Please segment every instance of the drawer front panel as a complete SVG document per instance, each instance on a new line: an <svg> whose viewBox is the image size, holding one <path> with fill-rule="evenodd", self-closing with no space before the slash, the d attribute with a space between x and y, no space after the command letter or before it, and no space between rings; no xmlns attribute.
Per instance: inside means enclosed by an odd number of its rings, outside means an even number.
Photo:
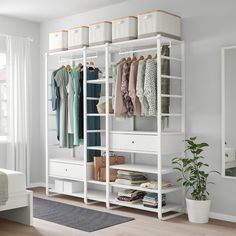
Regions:
<svg viewBox="0 0 236 236"><path fill-rule="evenodd" d="M113 149L133 150L142 151L151 151L149 152L157 151L157 136L153 135L139 135L119 134L110 134L110 148Z"/></svg>
<svg viewBox="0 0 236 236"><path fill-rule="evenodd" d="M71 164L55 162L51 161L50 164L49 171L49 175L56 176L64 178L70 178L74 179L83 180L83 172L84 167L81 165Z"/></svg>

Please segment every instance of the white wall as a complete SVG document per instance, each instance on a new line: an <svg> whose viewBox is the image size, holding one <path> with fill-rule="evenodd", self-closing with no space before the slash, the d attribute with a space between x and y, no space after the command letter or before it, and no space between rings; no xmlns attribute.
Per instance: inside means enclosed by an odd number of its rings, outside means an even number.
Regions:
<svg viewBox="0 0 236 236"><path fill-rule="evenodd" d="M29 125L32 131L31 136L31 140L32 144L30 174L31 175L30 182L39 182L42 178L42 170L41 166L43 157L42 157L39 137L40 131L40 99L40 92L39 88L40 84L40 70L39 53L40 43L39 45L40 25L32 22L4 16L0 16L0 34L7 34L33 38L35 40L32 44L31 50L32 68L32 95L33 93L31 110L32 116L32 123ZM6 149L4 144L1 144L0 149L0 161L2 165L4 165L6 156Z"/></svg>
<svg viewBox="0 0 236 236"><path fill-rule="evenodd" d="M41 81L43 82L44 78L43 55L48 49L48 33L56 30L73 27L79 25L87 25L94 22L104 20L109 20L117 17L129 15L137 15L138 13L155 9L163 9L177 14L183 17L183 38L186 43L186 83L187 99L186 110L187 120L186 124L187 132L187 136L197 135L201 141L207 141L210 146L206 153L206 160L210 165L212 169L221 171L221 150L220 107L220 48L227 45L236 44L236 32L235 28L236 16L234 10L236 6L236 2L232 0L227 0L227 5L225 0L167 0L163 1L159 0L130 0L121 4L84 13L43 23L41 25L40 43L41 47ZM236 216L236 187L236 180L224 179L220 176L213 176L212 179L217 185L209 186L212 200L212 206L211 211L220 214ZM41 85L41 120L43 121L44 110L43 103L44 96L43 83ZM41 131L41 142L44 143L44 133ZM43 131L44 124L42 121L41 130Z"/></svg>

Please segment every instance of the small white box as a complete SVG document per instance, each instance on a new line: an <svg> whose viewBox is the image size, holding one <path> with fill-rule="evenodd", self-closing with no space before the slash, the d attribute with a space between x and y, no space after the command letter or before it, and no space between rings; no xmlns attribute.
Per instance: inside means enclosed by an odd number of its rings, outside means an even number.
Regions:
<svg viewBox="0 0 236 236"><path fill-rule="evenodd" d="M100 45L107 43L110 43L112 40L112 23L108 21L103 21L105 22L102 22L90 25L89 28L89 46Z"/></svg>
<svg viewBox="0 0 236 236"><path fill-rule="evenodd" d="M179 16L160 10L149 12L138 15L138 37L141 38L155 36L158 34L168 37L179 39L181 38L181 19Z"/></svg>
<svg viewBox="0 0 236 236"><path fill-rule="evenodd" d="M56 179L55 182L55 191L59 192L63 192L64 187L63 180Z"/></svg>
<svg viewBox="0 0 236 236"><path fill-rule="evenodd" d="M89 28L86 26L81 26L69 30L68 33L68 49L74 49L84 47L89 45Z"/></svg>
<svg viewBox="0 0 236 236"><path fill-rule="evenodd" d="M52 52L63 51L68 49L68 31L64 30L60 31L52 33L49 34L49 51Z"/></svg>
<svg viewBox="0 0 236 236"><path fill-rule="evenodd" d="M83 192L83 183L81 182L74 181L64 180L64 191L62 192L67 193L76 193Z"/></svg>
<svg viewBox="0 0 236 236"><path fill-rule="evenodd" d="M112 42L116 42L129 40L136 39L137 37L137 17L133 16L129 16L127 17L120 18L113 20L112 21Z"/></svg>

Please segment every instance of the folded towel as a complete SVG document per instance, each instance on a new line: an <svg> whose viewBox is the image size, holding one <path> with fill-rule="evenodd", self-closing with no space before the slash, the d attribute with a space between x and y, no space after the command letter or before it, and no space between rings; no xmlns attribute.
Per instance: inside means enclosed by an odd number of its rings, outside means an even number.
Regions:
<svg viewBox="0 0 236 236"><path fill-rule="evenodd" d="M8 200L8 178L7 174L3 173L5 172L0 171L0 205L5 205Z"/></svg>

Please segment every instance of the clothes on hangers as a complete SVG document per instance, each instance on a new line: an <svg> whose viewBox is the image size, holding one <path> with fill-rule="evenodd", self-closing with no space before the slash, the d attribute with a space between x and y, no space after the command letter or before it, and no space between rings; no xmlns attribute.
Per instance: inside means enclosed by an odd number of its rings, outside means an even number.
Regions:
<svg viewBox="0 0 236 236"><path fill-rule="evenodd" d="M148 116L156 116L157 114L157 64L156 60L150 59L149 58L146 62L145 74L144 85L144 96L145 96L147 100L148 108L147 110Z"/></svg>
<svg viewBox="0 0 236 236"><path fill-rule="evenodd" d="M124 102L121 90L122 80L123 70L123 66L125 63L126 62L121 62L117 67L116 85L115 92L115 101L114 112L116 117L120 117L125 116L125 115L127 112L127 108Z"/></svg>
<svg viewBox="0 0 236 236"><path fill-rule="evenodd" d="M124 103L126 107L127 113L128 117L129 116L133 115L133 111L134 107L132 101L131 102L131 97L129 95L129 80L131 64L126 62L123 66L122 76L121 83L121 91Z"/></svg>
<svg viewBox="0 0 236 236"><path fill-rule="evenodd" d="M83 144L84 134L84 102L83 94L84 90L83 81L83 73L82 68L71 68L69 71L67 67L62 67L52 73L51 81L52 99L52 109L56 110L57 114L56 118L57 124L57 135L60 142L60 147L66 148L71 148L74 146ZM101 85L87 84L87 96L99 98L100 97ZM100 130L100 117L88 117L88 121L87 128L93 130ZM101 142L99 133L92 133L88 135L88 146L100 146ZM87 80L93 80L98 79L99 69L94 67L89 66L87 69ZM96 104L97 101L94 100L88 101L87 112L90 113L97 113ZM88 150L88 161L92 161L94 156L99 156L101 151Z"/></svg>
<svg viewBox="0 0 236 236"><path fill-rule="evenodd" d="M129 83L128 87L129 95L131 99L133 106L133 115L136 116L140 116L141 114L141 105L139 99L136 94L137 76L137 74L139 62L138 60L134 60L131 65L129 79Z"/></svg>
<svg viewBox="0 0 236 236"><path fill-rule="evenodd" d="M51 97L52 107L52 111L56 111L56 126L57 138L59 141L60 133L60 96L59 87L58 87L56 82L55 77L57 73L62 67L60 67L60 68L52 72L51 79Z"/></svg>

